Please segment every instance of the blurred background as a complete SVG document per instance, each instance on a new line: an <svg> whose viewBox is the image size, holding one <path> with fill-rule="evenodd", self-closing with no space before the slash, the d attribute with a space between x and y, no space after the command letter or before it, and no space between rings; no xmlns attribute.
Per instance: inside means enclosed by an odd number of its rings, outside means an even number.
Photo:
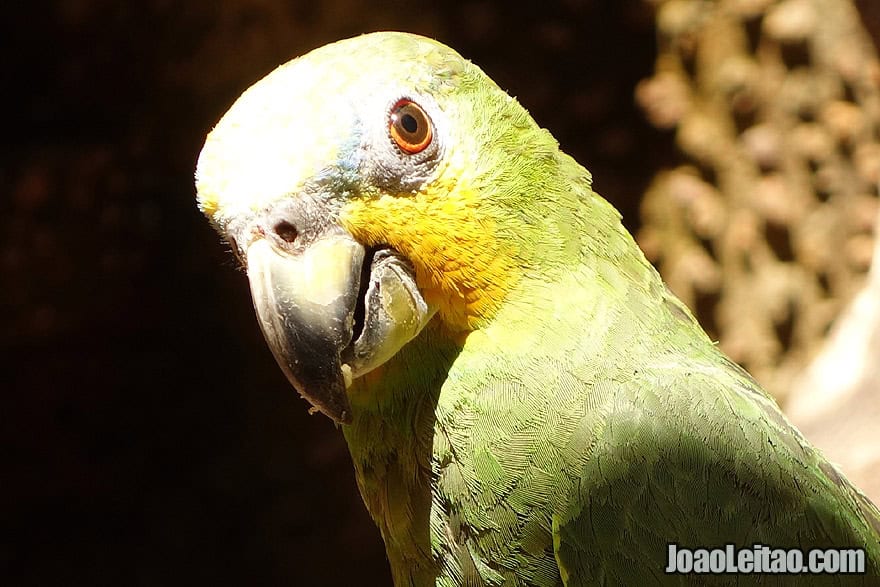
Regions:
<svg viewBox="0 0 880 587"><path fill-rule="evenodd" d="M254 319L246 278L194 205L193 169L205 135L242 91L278 65L327 42L375 30L404 30L436 37L475 62L515 97L594 175L596 189L616 205L652 260L726 351L751 370L787 405L802 395L801 423L826 439L847 473L880 491L880 475L871 473L879 441L864 436L878 420L876 385L865 385L880 337L836 326L869 287L879 172L876 41L880 36L880 4L871 0L720 0L716 4L687 0L570 0L541 4L508 1L388 2L250 0L118 3L101 0L68 0L7 7L0 34L8 107L0 163L0 343L2 350L0 428L5 463L0 481L0 576L5 585L384 585L390 582L381 539L361 503L342 436L325 417L312 416L277 368ZM816 385L830 370L807 368L833 349L856 361L828 416ZM843 460L867 446L851 470ZM872 325L863 312L855 322Z"/></svg>

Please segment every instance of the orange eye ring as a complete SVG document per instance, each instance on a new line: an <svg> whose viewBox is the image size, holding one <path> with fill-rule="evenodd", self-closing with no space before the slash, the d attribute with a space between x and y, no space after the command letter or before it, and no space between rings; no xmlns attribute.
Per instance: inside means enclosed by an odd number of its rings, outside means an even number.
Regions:
<svg viewBox="0 0 880 587"><path fill-rule="evenodd" d="M421 152L429 146L433 138L433 130L431 120L421 106L408 99L401 99L391 109L389 120L389 131L392 139L401 150L408 154L415 154Z"/></svg>

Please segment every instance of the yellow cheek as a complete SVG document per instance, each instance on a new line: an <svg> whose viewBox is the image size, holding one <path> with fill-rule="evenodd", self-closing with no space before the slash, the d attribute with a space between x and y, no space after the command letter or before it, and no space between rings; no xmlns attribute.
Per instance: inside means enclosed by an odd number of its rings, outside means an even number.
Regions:
<svg viewBox="0 0 880 587"><path fill-rule="evenodd" d="M516 281L512 251L496 239L492 223L486 220L479 221L476 212L476 195L466 190L458 189L449 190L436 186L418 194L396 196L386 195L349 202L343 210L341 221L356 239L369 246L387 244L406 256L415 266L417 284L428 302L436 305L441 318L450 330L462 332L472 330L491 317Z"/></svg>

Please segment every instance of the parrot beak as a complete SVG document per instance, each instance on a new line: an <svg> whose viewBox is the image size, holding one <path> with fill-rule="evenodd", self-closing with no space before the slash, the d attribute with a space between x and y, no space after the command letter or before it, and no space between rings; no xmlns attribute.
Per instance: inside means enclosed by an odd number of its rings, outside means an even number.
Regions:
<svg viewBox="0 0 880 587"><path fill-rule="evenodd" d="M317 409L338 423L351 423L352 417L347 390L353 379L381 365L419 333L434 313L417 289L412 265L392 249L367 250L344 230L324 217L314 226L305 227L302 220L315 218L313 213L293 215L293 221L282 225L294 230L284 238L278 238L277 231L265 230L265 226L278 226L277 217L250 227L242 255L246 265L254 306L263 334L278 364L297 391Z"/></svg>
<svg viewBox="0 0 880 587"><path fill-rule="evenodd" d="M254 305L263 334L279 365L291 383L313 406L336 422L347 423L351 422L351 411L345 387L351 382L350 370L344 372L339 352L352 340L353 318L364 250L357 242L340 236L322 238L297 255L275 250L268 240L262 238L251 243L246 250L247 271Z"/></svg>

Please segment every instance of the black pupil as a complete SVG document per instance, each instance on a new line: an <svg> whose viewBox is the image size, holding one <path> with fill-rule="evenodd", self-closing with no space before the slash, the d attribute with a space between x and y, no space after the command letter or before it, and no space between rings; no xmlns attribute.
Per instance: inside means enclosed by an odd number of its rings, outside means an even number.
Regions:
<svg viewBox="0 0 880 587"><path fill-rule="evenodd" d="M416 133L418 129L418 122L413 115L408 113L404 113L400 118L400 123L404 130L409 133L412 134Z"/></svg>

